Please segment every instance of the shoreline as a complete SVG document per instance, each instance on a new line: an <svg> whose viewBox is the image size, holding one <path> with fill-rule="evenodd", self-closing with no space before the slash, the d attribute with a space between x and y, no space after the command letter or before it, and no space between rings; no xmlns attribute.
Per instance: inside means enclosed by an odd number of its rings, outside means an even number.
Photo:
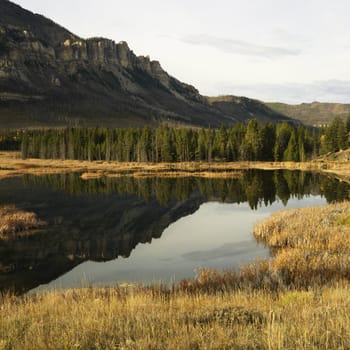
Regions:
<svg viewBox="0 0 350 350"><path fill-rule="evenodd" d="M42 175L73 172L80 172L82 179L86 179L99 178L104 176L113 177L125 176L142 177L184 177L189 176L219 178L230 178L236 176L240 176L242 170L254 169L263 170L294 170L307 171L331 174L340 180L350 183L350 162L328 161L286 162L239 161L223 163L225 162L190 162L168 163L149 163L105 161L93 161L38 159L21 159L19 152L6 152L2 151L0 154L0 178L5 178L26 175L24 174L38 175Z"/></svg>
<svg viewBox="0 0 350 350"><path fill-rule="evenodd" d="M3 295L0 301L1 311L0 345L4 348L67 349L107 348L130 349L280 349L304 348L317 349L348 349L350 345L350 307L348 254L350 242L350 203L340 203L322 207L322 216L317 207L283 210L258 223L255 228L255 235L279 252L272 263L262 260L241 267L240 271L232 270L218 271L211 269L202 269L198 277L190 280L184 280L172 287L161 285L140 286L136 285L121 285L113 287L91 287L50 291L40 294L19 296ZM305 235L305 226L309 234Z"/></svg>

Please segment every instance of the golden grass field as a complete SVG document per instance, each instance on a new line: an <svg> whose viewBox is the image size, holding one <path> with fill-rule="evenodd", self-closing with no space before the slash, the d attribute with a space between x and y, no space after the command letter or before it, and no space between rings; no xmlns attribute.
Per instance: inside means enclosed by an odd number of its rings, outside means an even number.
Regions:
<svg viewBox="0 0 350 350"><path fill-rule="evenodd" d="M95 161L66 160L36 159L29 159L21 160L19 152L6 152L2 151L0 154L0 178L16 176L20 176L24 174L31 174L36 175L60 173L75 172L81 172L83 179L96 178L104 176L129 176L142 177L165 176L171 177L190 176L213 177L218 178L240 176L240 171L246 169L252 169L273 170L278 169L326 172L336 175L341 179L350 182L350 162L330 161L286 162L211 162L213 163L203 162L155 163L138 163Z"/></svg>
<svg viewBox="0 0 350 350"><path fill-rule="evenodd" d="M173 286L154 285L147 287L129 285L106 288L92 288L47 292L42 294L17 297L3 294L0 300L0 349L253 349L350 349L350 238L350 203L341 203L319 207L282 211L255 226L254 234L269 245L275 256L271 261L261 261L244 266L238 271L201 270L197 278L183 281Z"/></svg>
<svg viewBox="0 0 350 350"><path fill-rule="evenodd" d="M347 201L322 207L314 207L282 211L274 214L268 219L256 225L253 232L256 238L266 243L270 248L274 256L271 269L281 274L288 284L292 283L297 286L306 287L311 284L320 284L343 279L350 280L350 205Z"/></svg>
<svg viewBox="0 0 350 350"><path fill-rule="evenodd" d="M350 349L350 299L349 286L345 283L330 287L324 287L319 290L282 291L275 293L265 290L238 290L230 292L210 293L199 292L190 294L185 292L162 290L162 288L92 288L54 292L36 296L19 298L3 297L1 304L0 329L0 349L141 349L209 349Z"/></svg>

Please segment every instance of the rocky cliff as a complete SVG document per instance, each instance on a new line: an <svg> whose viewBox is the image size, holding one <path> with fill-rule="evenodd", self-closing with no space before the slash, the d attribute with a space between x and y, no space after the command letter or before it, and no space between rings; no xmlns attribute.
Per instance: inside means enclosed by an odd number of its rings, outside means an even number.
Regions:
<svg viewBox="0 0 350 350"><path fill-rule="evenodd" d="M231 124L238 120L254 118L254 110L250 110L244 117L239 109L232 108L227 110L208 102L194 87L179 81L163 70L159 62L153 61L147 56L136 56L125 41L117 42L103 38L82 39L43 16L34 14L7 0L0 0L0 127L10 127L75 125L88 126L97 125L114 126L155 125L165 121L182 125L218 126ZM263 113L268 120L270 115Z"/></svg>

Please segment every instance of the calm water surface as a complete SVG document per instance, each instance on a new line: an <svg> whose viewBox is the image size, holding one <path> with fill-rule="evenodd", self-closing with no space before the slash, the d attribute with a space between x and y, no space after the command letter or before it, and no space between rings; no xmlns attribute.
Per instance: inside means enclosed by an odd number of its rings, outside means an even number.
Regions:
<svg viewBox="0 0 350 350"><path fill-rule="evenodd" d="M80 287L86 285L108 285L125 282L130 283L172 282L189 277L194 277L200 267L212 267L220 269L236 267L243 263L270 256L268 249L255 241L251 233L254 224L280 209L319 205L348 198L349 186L331 178L309 173L281 171L245 171L241 176L228 179L202 179L198 178L160 179L107 178L83 181L76 174L35 177L30 176L0 181L0 203L13 203L18 207L36 212L39 217L48 223L47 232L34 237L8 242L0 242L0 289L14 289L18 293L56 288Z"/></svg>
<svg viewBox="0 0 350 350"><path fill-rule="evenodd" d="M163 281L164 282L173 282L183 278L194 277L198 269L202 267L212 267L220 269L236 267L243 263L251 261L257 258L269 258L269 249L262 244L258 244L251 233L254 223L269 216L272 212L284 207L281 202L275 203L267 208L260 208L253 212L248 204L229 204L212 202L202 204L196 213L190 215L180 219L164 230L161 239L152 240L151 244L139 244L127 259L121 258L103 263L88 261L78 266L68 273L46 285L41 286L40 289L71 287L78 287L84 285L103 285L124 282L137 282L146 283ZM294 199L288 202L287 208L326 204L326 199L318 196L302 200Z"/></svg>

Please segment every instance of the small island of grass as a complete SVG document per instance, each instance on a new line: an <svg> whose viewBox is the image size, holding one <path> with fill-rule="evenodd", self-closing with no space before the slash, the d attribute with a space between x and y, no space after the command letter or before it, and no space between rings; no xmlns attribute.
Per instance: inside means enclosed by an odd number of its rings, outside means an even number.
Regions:
<svg viewBox="0 0 350 350"><path fill-rule="evenodd" d="M12 205L4 205L0 207L0 239L5 240L9 240L14 239L19 237L31 235L37 233L39 229L45 226L45 222L38 219L35 213L29 212L19 209Z"/></svg>

